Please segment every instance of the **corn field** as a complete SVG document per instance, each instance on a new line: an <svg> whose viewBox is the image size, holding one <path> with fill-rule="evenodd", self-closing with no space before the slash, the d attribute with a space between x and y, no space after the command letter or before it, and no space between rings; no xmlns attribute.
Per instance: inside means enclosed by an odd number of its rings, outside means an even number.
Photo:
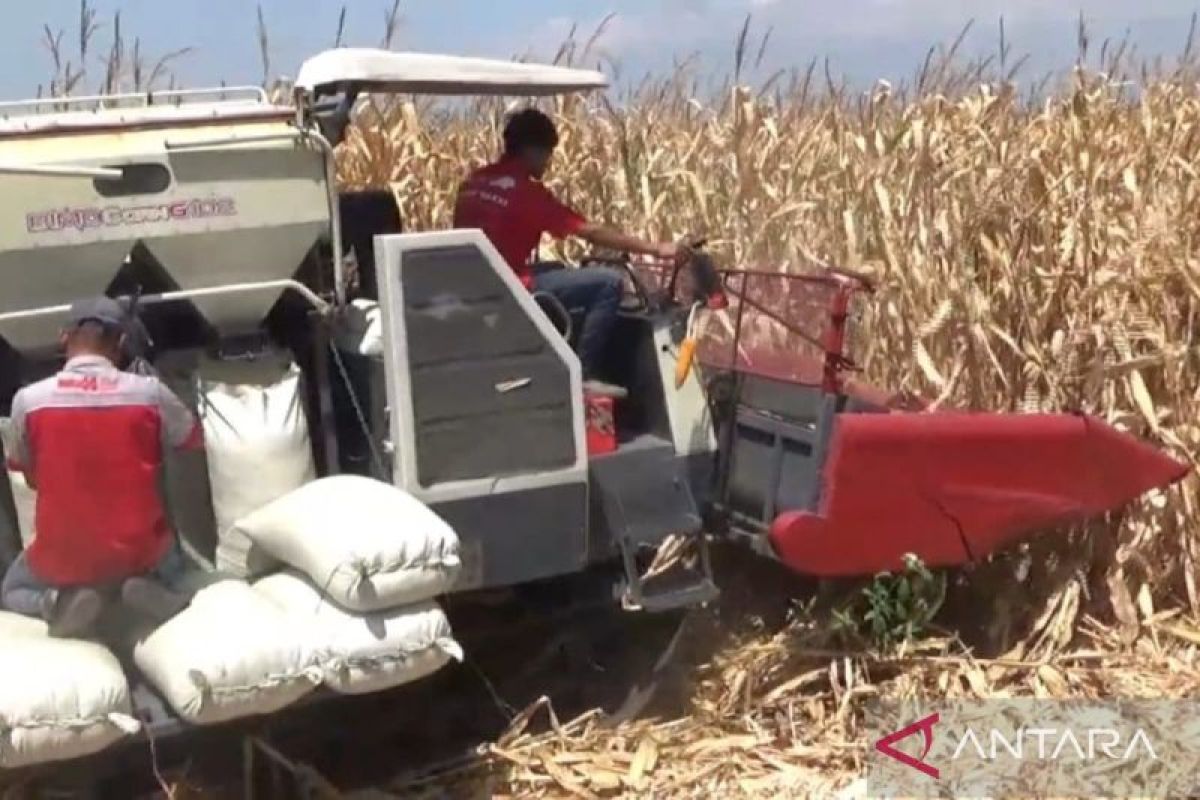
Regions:
<svg viewBox="0 0 1200 800"><path fill-rule="evenodd" d="M1200 355L1192 345L1200 307L1200 86L1189 46L1176 71L1133 71L1119 50L1102 53L1102 69L1076 69L1052 92L1019 93L1010 73L984 63L928 62L910 87L878 86L857 95L809 70L754 89L731 82L707 96L681 74L627 91L615 102L597 96L549 102L563 139L547 182L589 217L659 239L702 232L725 264L804 271L831 265L868 272L879 284L860 321L856 358L873 384L923 395L940 407L1025 413L1079 410L1096 415L1195 464L1200 450ZM989 666L962 652L962 630L915 645L933 654L884 681L873 659L827 651L827 626L809 621L768 639L752 634L702 669L690 716L668 723L643 723L612 737L581 722L573 729L492 747L489 786L531 796L571 796L617 784L636 795L650 784L665 797L830 795L832 775L855 775L863 763L847 755L862 743L852 685L887 696L1187 696L1195 691L1200 541L1196 478L1097 523L1048 535L969 574L959 610L985 628L996 660ZM367 104L340 151L340 179L348 186L392 189L407 230L448 228L456 186L467 169L495 156L506 106L492 100L449 111L414 100ZM646 747L662 765L652 785L641 774ZM1102 652L1094 666L1069 667L1072 652ZM555 255L579 256L577 245L545 242ZM821 734L797 733L796 718Z"/></svg>
<svg viewBox="0 0 1200 800"><path fill-rule="evenodd" d="M597 97L560 99L551 105L563 138L548 183L588 216L662 239L702 231L725 263L802 270L828 264L870 272L880 285L861 321L859 360L874 384L917 392L944 406L1018 412L1081 410L1098 415L1195 463L1200 436L1197 419L1200 355L1192 346L1200 299L1200 188L1200 94L1189 71L1149 78L1137 98L1113 75L1078 70L1060 91L1035 103L1004 81L974 83L970 67L921 75L926 85L900 91L883 84L862 95L829 85L817 91L812 72L762 91L732 84L712 99L700 100L681 76L630 90L618 105ZM504 107L492 100L452 112L411 101L365 106L341 151L340 177L348 187L391 187L408 230L448 227L454 195L465 170L495 156ZM1199 613L1196 484L1192 479L1095 531L1053 537L1068 552L1105 550L1100 582L1111 616L1132 630L1166 607ZM1095 538L1115 539L1115 547L1092 548Z"/></svg>

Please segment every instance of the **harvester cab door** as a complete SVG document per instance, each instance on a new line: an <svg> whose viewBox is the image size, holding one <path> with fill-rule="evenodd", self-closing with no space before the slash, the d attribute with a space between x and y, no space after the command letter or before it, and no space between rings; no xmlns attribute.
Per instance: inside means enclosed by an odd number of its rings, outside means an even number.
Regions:
<svg viewBox="0 0 1200 800"><path fill-rule="evenodd" d="M427 503L456 529L463 541L465 570L459 589L505 586L578 571L588 560L588 485L581 368L577 358L485 236L477 229L381 236L374 241L383 333L383 364L394 484Z"/></svg>
<svg viewBox="0 0 1200 800"><path fill-rule="evenodd" d="M481 231L472 230L386 235L374 239L383 339L384 378L391 481L423 501L454 526L462 541L464 568L457 590L506 586L581 571L588 563L588 470L580 361ZM317 125L334 146L342 139L357 100L369 93L453 96L550 96L608 87L608 79L597 71L460 56L339 47L314 56L302 65L294 85L299 117Z"/></svg>

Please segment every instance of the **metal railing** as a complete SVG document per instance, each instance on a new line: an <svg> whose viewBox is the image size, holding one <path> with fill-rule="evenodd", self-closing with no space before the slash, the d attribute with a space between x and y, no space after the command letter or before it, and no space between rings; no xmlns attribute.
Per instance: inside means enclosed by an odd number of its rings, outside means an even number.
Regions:
<svg viewBox="0 0 1200 800"><path fill-rule="evenodd" d="M207 98L206 102L219 104L226 103L230 104L251 102L262 105L270 105L270 99L265 89L253 86L234 86L171 90L79 96L48 97L0 102L0 119L5 119L43 114L128 107L141 108L168 105L180 106L190 102L200 102Z"/></svg>
<svg viewBox="0 0 1200 800"><path fill-rule="evenodd" d="M722 311L708 311L697 340L696 360L701 365L715 370L749 373L793 383L824 387L827 392L839 392L843 374L856 368L848 352L852 327L849 311L854 297L872 288L860 279L831 270L820 274L738 268L718 270L730 305ZM668 291L670 270L665 267L638 263L635 269L651 291ZM687 280L675 288L675 301L688 292Z"/></svg>
<svg viewBox="0 0 1200 800"><path fill-rule="evenodd" d="M306 299L318 312L327 313L331 308L330 304L307 286L292 279L282 279L269 281L234 284L186 290L180 290L151 295L145 295L138 298L138 305L143 306L167 302L213 296L271 290L294 290ZM67 314L72 306L64 304L0 313L0 324L15 321L40 317Z"/></svg>
<svg viewBox="0 0 1200 800"><path fill-rule="evenodd" d="M39 164L8 164L0 163L0 174L21 175L30 175L48 177L68 177L98 179L121 179L124 174L120 169L62 164L57 165Z"/></svg>

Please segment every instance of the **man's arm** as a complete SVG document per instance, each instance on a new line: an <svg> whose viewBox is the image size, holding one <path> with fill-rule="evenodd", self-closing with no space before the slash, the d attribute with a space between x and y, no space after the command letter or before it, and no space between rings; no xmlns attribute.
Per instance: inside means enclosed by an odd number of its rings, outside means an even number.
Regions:
<svg viewBox="0 0 1200 800"><path fill-rule="evenodd" d="M589 222L577 231L577 235L592 244L601 247L631 253L651 256L666 260L673 260L680 255L680 247L673 243L651 243L608 227Z"/></svg>
<svg viewBox="0 0 1200 800"><path fill-rule="evenodd" d="M203 433L199 422L182 401L161 381L157 381L157 399L162 422L162 437L164 444L172 448L182 450L197 449L203 446Z"/></svg>
<svg viewBox="0 0 1200 800"><path fill-rule="evenodd" d="M573 234L596 246L629 253L651 256L667 260L673 260L685 255L684 249L673 243L652 243L624 233L612 228L589 221L572 208L561 202L550 192L542 186L537 210L538 216L550 234L561 239Z"/></svg>

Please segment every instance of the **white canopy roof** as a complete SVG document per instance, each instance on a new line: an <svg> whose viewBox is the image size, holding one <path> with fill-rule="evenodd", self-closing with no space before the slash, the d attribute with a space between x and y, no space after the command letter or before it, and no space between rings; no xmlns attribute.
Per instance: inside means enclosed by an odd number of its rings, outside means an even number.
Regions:
<svg viewBox="0 0 1200 800"><path fill-rule="evenodd" d="M339 48L318 54L303 63L295 85L309 91L327 90L336 91L339 84L354 82L363 84L368 91L455 95L500 95L541 96L608 87L608 81L602 72L482 58L356 48Z"/></svg>

